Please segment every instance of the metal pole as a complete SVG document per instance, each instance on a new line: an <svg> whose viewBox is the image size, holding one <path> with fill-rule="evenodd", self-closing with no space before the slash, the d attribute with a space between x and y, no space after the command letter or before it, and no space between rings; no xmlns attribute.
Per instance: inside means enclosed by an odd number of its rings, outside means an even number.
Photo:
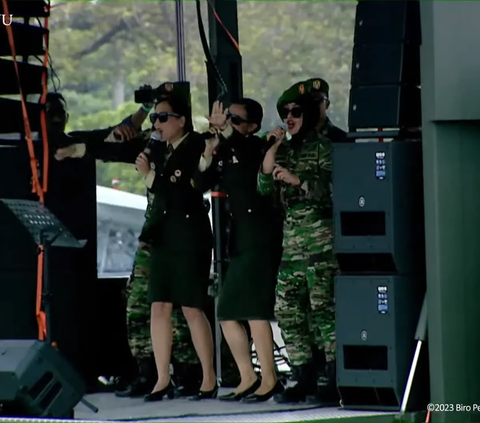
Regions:
<svg viewBox="0 0 480 423"><path fill-rule="evenodd" d="M415 351L414 356L408 378L400 410L400 414L403 415L406 413L407 408L411 390L412 387L423 342L425 342L427 338L427 297L425 293L425 295L416 331L415 338L417 341L417 345Z"/></svg>
<svg viewBox="0 0 480 423"><path fill-rule="evenodd" d="M209 37L210 49L215 63L226 85L230 97L241 98L243 93L241 57L226 32L225 27L234 38L238 39L237 2L233 0L211 0L212 7L208 7ZM216 195L212 196L212 205L213 227L215 242L214 256L216 275L215 287L218 291L223 283L223 277L227 267L226 230L227 223L226 200L217 186L213 189ZM221 385L222 379L222 364L221 359L222 333L217 317L216 319L215 330L216 364L217 377ZM208 74L209 111L222 90L211 70ZM218 306L218 294L215 294L215 312ZM218 15L225 26L224 28L217 20Z"/></svg>
<svg viewBox="0 0 480 423"><path fill-rule="evenodd" d="M184 11L183 0L176 0L176 18L177 40L177 75L179 81L186 81L186 73L185 50L185 46L184 23Z"/></svg>

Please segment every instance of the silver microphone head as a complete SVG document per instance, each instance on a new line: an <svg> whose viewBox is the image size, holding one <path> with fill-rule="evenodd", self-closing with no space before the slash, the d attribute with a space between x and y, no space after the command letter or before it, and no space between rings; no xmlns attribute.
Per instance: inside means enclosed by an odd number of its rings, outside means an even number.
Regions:
<svg viewBox="0 0 480 423"><path fill-rule="evenodd" d="M160 141L161 141L161 134L157 131L152 131L151 136L151 140Z"/></svg>

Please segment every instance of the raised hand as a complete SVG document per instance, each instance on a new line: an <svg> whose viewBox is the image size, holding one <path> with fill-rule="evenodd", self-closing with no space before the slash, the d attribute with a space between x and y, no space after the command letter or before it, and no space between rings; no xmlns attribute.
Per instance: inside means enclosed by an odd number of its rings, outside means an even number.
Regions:
<svg viewBox="0 0 480 423"><path fill-rule="evenodd" d="M220 101L216 101L213 105L211 115L207 119L212 127L216 128L222 131L227 127L227 109L224 109L223 105Z"/></svg>

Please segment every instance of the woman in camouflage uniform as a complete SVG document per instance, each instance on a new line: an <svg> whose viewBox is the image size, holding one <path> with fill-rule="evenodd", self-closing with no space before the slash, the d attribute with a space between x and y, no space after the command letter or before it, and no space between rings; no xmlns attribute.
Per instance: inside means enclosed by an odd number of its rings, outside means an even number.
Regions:
<svg viewBox="0 0 480 423"><path fill-rule="evenodd" d="M281 395L275 398L277 402L286 403L306 401L307 397L316 395L318 374L325 372L325 360L334 367L335 338L333 280L337 268L333 252L332 208L331 195L331 141L318 131L320 115L319 107L328 95L328 84L320 79L296 84L283 93L277 104L278 113L287 125L291 140L284 141L284 133L279 127L272 134L279 140L266 154L258 180L258 190L263 195L279 194L285 210L286 217L284 227L284 250L277 288L276 314L292 367L297 376L297 385L288 389ZM323 93L324 97L312 94Z"/></svg>

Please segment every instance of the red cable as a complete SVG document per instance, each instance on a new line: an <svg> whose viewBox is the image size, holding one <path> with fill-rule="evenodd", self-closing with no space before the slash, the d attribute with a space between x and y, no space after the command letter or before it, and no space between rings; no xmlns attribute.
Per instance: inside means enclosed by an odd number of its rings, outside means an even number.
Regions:
<svg viewBox="0 0 480 423"><path fill-rule="evenodd" d="M20 96L25 133L30 159L30 165L32 173L32 191L36 193L39 198L40 203L44 204L44 194L47 190L48 174L48 143L46 127L46 119L45 110L41 110L41 125L44 150L44 163L43 186L40 183L40 179L38 173L38 161L36 157L31 132L31 128L28 116L26 103L22 88L16 53L15 43L11 26L6 26L7 33L12 55ZM36 308L35 313L38 326L38 336L40 340L45 340L47 332L46 321L46 316L41 307L43 291L43 279L44 247L39 245L39 252L37 264L37 279ZM45 72L42 79L43 89L41 103L45 104L47 89L47 73ZM45 40L46 44L45 48L44 67L48 68L48 33L45 33ZM5 15L9 15L7 0L2 0ZM45 27L48 28L48 18L45 18ZM46 10L49 12L48 5Z"/></svg>
<svg viewBox="0 0 480 423"><path fill-rule="evenodd" d="M208 3L212 10L215 17L218 22L223 28L240 54L240 47L238 42L229 31L223 23L215 9L211 1L212 0L208 0Z"/></svg>

